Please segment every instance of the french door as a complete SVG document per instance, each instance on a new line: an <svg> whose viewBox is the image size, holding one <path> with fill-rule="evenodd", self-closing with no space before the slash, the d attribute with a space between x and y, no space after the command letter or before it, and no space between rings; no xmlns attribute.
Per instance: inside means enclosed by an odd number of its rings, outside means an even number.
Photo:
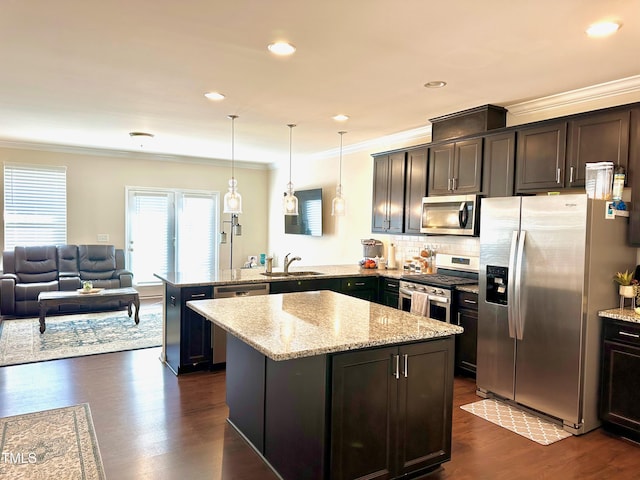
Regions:
<svg viewBox="0 0 640 480"><path fill-rule="evenodd" d="M159 189L150 189L127 187L127 225L126 238L128 262L129 269L133 272L136 285L154 284L160 282L153 273L178 272L186 272L190 274L207 273L218 268L218 246L216 241L218 230L218 209L219 196L217 192L211 192Z"/></svg>

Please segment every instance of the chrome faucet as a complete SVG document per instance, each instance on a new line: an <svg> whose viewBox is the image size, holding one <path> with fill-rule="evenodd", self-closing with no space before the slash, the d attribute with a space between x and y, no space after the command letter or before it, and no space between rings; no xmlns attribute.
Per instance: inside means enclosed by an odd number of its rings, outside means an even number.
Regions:
<svg viewBox="0 0 640 480"><path fill-rule="evenodd" d="M284 262L284 272L285 274L289 273L289 267L293 261L299 261L302 259L301 258L297 256L292 258L289 260L289 255L291 255L291 253L289 253L285 255Z"/></svg>

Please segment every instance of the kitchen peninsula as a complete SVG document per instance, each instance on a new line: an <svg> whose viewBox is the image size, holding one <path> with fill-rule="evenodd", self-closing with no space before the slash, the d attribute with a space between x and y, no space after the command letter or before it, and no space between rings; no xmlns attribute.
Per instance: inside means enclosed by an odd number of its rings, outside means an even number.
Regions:
<svg viewBox="0 0 640 480"><path fill-rule="evenodd" d="M228 332L226 384L229 421L284 480L294 479L413 478L433 469L450 459L454 355L454 335L463 332L462 328L330 291L316 291L238 298L188 301L189 307Z"/></svg>

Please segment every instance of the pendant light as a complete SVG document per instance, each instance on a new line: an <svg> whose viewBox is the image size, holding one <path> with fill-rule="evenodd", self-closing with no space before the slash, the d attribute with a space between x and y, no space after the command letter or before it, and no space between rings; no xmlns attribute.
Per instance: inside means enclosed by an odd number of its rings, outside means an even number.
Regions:
<svg viewBox="0 0 640 480"><path fill-rule="evenodd" d="M342 167L343 136L343 135L348 132L342 131L339 132L340 138L340 145L339 176L339 180L338 184L336 188L336 195L332 202L332 216L341 216L345 215L345 201L342 195L341 175Z"/></svg>
<svg viewBox="0 0 640 480"><path fill-rule="evenodd" d="M235 151L234 146L234 127L235 119L239 117L236 115L228 115L228 118L231 119L231 158L232 172L231 177L228 183L229 187L227 192L224 197L224 208L223 213L237 214L242 213L242 199L241 195L237 190L237 182L234 175L234 167Z"/></svg>
<svg viewBox="0 0 640 480"><path fill-rule="evenodd" d="M289 147L290 152L289 165L289 180L283 201L283 211L284 215L298 215L298 199L294 194L294 190L293 185L291 181L292 155L292 130L297 125L293 124L288 124L290 131L290 143Z"/></svg>

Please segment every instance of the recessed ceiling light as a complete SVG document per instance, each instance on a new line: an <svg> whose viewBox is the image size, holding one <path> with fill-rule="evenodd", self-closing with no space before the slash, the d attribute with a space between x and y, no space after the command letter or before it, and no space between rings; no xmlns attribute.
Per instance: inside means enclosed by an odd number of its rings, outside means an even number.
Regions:
<svg viewBox="0 0 640 480"><path fill-rule="evenodd" d="M339 114L332 117L335 121L341 121L339 122L345 121L349 119L349 116L344 114Z"/></svg>
<svg viewBox="0 0 640 480"><path fill-rule="evenodd" d="M207 92L209 93L205 93L204 96L209 99L215 101L223 100L225 97L226 96L218 92Z"/></svg>
<svg viewBox="0 0 640 480"><path fill-rule="evenodd" d="M296 50L296 47L286 42L276 42L268 45L268 50L277 55L284 56L293 54Z"/></svg>
<svg viewBox="0 0 640 480"><path fill-rule="evenodd" d="M425 82L424 87L429 88L441 88L447 85L448 84L444 81L430 81L426 83Z"/></svg>
<svg viewBox="0 0 640 480"><path fill-rule="evenodd" d="M150 133L142 132L130 132L129 134L135 145L139 146L140 149L144 148L150 144L154 140L154 135Z"/></svg>
<svg viewBox="0 0 640 480"><path fill-rule="evenodd" d="M587 28L586 32L589 37L596 38L605 37L611 35L615 33L619 30L621 26L621 22L607 21L601 21L603 22L598 22L591 25Z"/></svg>

